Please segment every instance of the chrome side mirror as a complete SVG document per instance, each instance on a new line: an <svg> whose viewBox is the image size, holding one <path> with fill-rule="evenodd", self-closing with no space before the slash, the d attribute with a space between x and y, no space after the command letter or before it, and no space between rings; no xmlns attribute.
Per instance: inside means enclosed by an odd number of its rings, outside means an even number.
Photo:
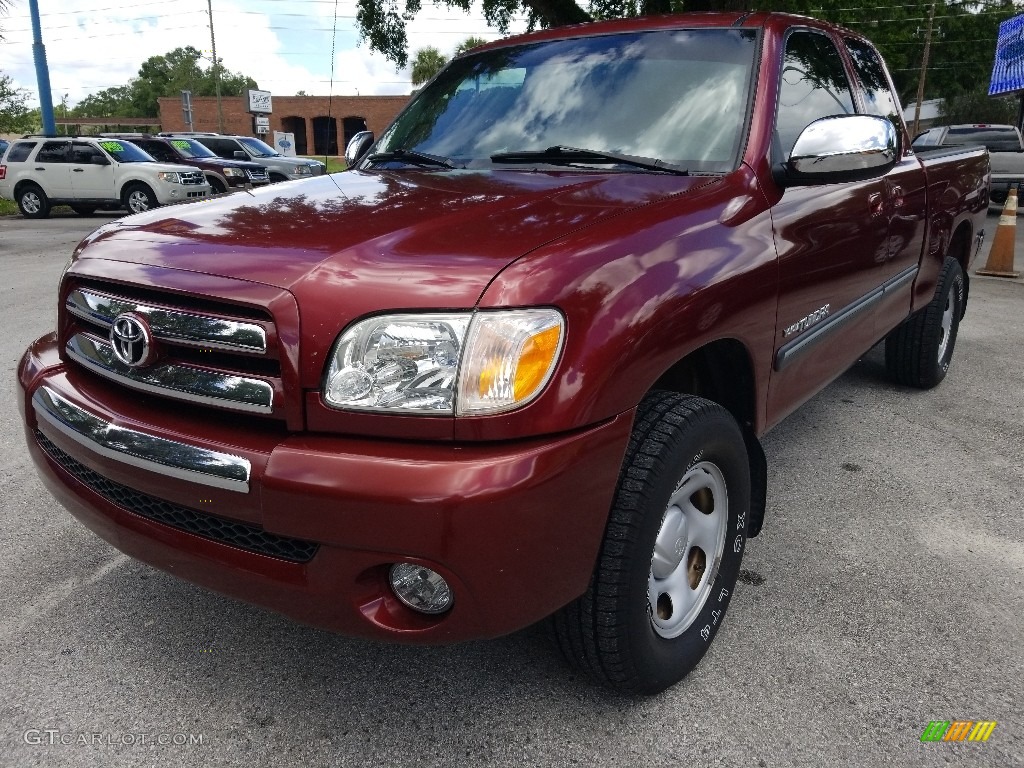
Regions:
<svg viewBox="0 0 1024 768"><path fill-rule="evenodd" d="M845 115L821 118L808 125L798 137L790 156L776 174L776 180L783 186L823 184L862 180L882 176L895 165L901 155L900 138L892 121L882 117L863 115Z"/></svg>
<svg viewBox="0 0 1024 768"><path fill-rule="evenodd" d="M369 149L374 142L374 134L369 131L362 131L355 134L349 142L345 151L345 160L348 167L351 168L359 162Z"/></svg>

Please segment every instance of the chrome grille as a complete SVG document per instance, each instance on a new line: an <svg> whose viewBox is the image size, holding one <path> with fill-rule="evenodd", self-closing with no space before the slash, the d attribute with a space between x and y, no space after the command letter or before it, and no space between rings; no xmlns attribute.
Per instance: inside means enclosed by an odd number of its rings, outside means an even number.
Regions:
<svg viewBox="0 0 1024 768"><path fill-rule="evenodd" d="M265 168L261 168L259 169L246 169L246 173L249 179L253 181L268 181L268 175Z"/></svg>
<svg viewBox="0 0 1024 768"><path fill-rule="evenodd" d="M61 336L66 358L84 369L126 388L224 410L284 418L284 394L279 356L271 342L274 326L271 320L256 320L264 312L240 307L232 318L232 307L168 295L147 289L138 291L117 287L72 286L63 305L73 321ZM139 317L148 328L154 353L143 362L129 360L115 352L112 334L113 321L126 312ZM172 306L176 300L183 306Z"/></svg>
<svg viewBox="0 0 1024 768"><path fill-rule="evenodd" d="M205 178L203 173L199 171L192 172L180 172L179 174L180 180L183 185L200 185L205 183Z"/></svg>

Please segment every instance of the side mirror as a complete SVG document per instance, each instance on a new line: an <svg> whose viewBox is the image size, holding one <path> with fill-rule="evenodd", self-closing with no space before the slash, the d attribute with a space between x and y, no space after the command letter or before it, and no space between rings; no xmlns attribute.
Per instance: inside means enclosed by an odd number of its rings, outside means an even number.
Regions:
<svg viewBox="0 0 1024 768"><path fill-rule="evenodd" d="M243 160L248 160L249 156L244 151L240 150L234 150L233 155L234 159Z"/></svg>
<svg viewBox="0 0 1024 768"><path fill-rule="evenodd" d="M894 166L901 155L900 138L893 123L882 117L862 115L844 115L821 118L808 125L798 137L788 160L776 167L773 175L780 186L813 185L863 180L882 176Z"/></svg>
<svg viewBox="0 0 1024 768"><path fill-rule="evenodd" d="M355 134L349 142L345 151L345 160L348 167L351 168L359 162L369 149L374 142L375 138L373 133L369 131L363 131Z"/></svg>
<svg viewBox="0 0 1024 768"><path fill-rule="evenodd" d="M110 164L109 160L105 157L98 155L92 155L89 162L92 164L102 166L106 166Z"/></svg>

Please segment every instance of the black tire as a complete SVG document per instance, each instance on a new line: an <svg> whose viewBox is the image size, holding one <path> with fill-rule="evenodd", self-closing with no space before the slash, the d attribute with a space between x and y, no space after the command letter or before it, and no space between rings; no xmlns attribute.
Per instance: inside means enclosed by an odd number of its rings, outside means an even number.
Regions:
<svg viewBox="0 0 1024 768"><path fill-rule="evenodd" d="M964 314L965 290L964 276L960 265L954 258L947 257L939 277L935 295L927 306L907 319L887 336L885 343L886 366L890 376L900 384L922 389L933 388L945 378L952 360L960 320Z"/></svg>
<svg viewBox="0 0 1024 768"><path fill-rule="evenodd" d="M207 177L208 182L210 185L214 194L222 194L227 191L227 186L216 177Z"/></svg>
<svg viewBox="0 0 1024 768"><path fill-rule="evenodd" d="M288 181L288 177L279 173L273 173L273 172L269 174L269 183L278 183Z"/></svg>
<svg viewBox="0 0 1024 768"><path fill-rule="evenodd" d="M91 215L95 212L96 208L95 206L91 206L71 205L70 207L72 211L79 215L83 216L87 216Z"/></svg>
<svg viewBox="0 0 1024 768"><path fill-rule="evenodd" d="M131 214L144 212L158 207L159 203L151 189L143 183L134 183L127 186L124 190L122 196L122 202L124 206Z"/></svg>
<svg viewBox="0 0 1024 768"><path fill-rule="evenodd" d="M733 592L747 538L751 498L750 470L742 432L730 413L717 404L699 397L654 391L640 405L624 461L598 561L587 592L552 617L556 638L566 660L602 684L628 694L654 694L676 683L697 665L716 635ZM717 542L705 548L698 546L697 541ZM671 520L686 518L681 528ZM673 595L679 595L678 613Z"/></svg>
<svg viewBox="0 0 1024 768"><path fill-rule="evenodd" d="M17 191L17 203L20 211L24 217L32 219L42 219L50 216L51 204L48 198L41 188L34 184L27 184Z"/></svg>

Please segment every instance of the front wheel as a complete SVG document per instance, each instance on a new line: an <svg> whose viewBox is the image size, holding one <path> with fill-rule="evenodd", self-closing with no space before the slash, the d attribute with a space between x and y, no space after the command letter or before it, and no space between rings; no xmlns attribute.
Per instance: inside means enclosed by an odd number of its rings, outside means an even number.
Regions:
<svg viewBox="0 0 1024 768"><path fill-rule="evenodd" d="M965 291L963 271L955 259L947 257L940 273L935 295L926 307L908 318L888 335L885 342L886 367L891 377L900 384L922 389L933 388L945 378L951 363L960 321L964 311Z"/></svg>
<svg viewBox="0 0 1024 768"><path fill-rule="evenodd" d="M28 184L17 193L17 203L20 211L24 217L35 219L48 218L50 211L51 205L49 200L41 188L33 184Z"/></svg>
<svg viewBox="0 0 1024 768"><path fill-rule="evenodd" d="M131 184L123 193L123 203L125 208L131 213L141 213L157 207L159 204L153 192L145 184Z"/></svg>
<svg viewBox="0 0 1024 768"><path fill-rule="evenodd" d="M732 415L716 403L694 396L655 391L641 403L625 457L598 562L586 593L554 616L554 628L562 651L569 662L601 683L625 693L657 693L679 681L701 660L720 628L736 582L746 541L751 499L750 469L742 432Z"/></svg>

